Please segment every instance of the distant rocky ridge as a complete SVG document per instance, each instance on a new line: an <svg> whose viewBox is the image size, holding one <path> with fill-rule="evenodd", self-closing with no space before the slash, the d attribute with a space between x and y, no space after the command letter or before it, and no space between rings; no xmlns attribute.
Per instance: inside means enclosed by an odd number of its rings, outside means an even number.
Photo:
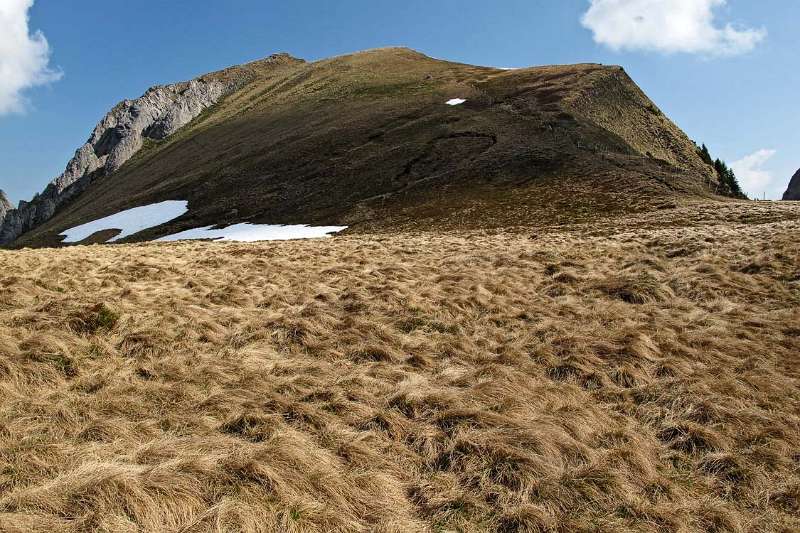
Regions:
<svg viewBox="0 0 800 533"><path fill-rule="evenodd" d="M800 169L794 175L790 181L789 185L786 191L783 196L783 200L800 200Z"/></svg>
<svg viewBox="0 0 800 533"><path fill-rule="evenodd" d="M214 104L249 81L247 73L248 64L200 77L191 81L153 87L136 100L125 100L116 105L96 126L86 143L78 149L67 165L66 170L30 201L22 201L14 210L4 195L0 201L0 245L9 244L22 234L50 219L61 205L83 192L94 179L115 172L142 148L146 140L161 140L167 138L189 123ZM277 54L255 63L297 61L286 54Z"/></svg>
<svg viewBox="0 0 800 533"><path fill-rule="evenodd" d="M117 170L137 152L141 149L146 139L158 140L166 138L194 119L204 110L213 105L234 88L235 84L212 80L197 79L187 82L150 88L143 96L134 100L125 100L117 105L97 124L87 142L78 149L64 172L50 183L44 191L29 202L21 201L18 208L0 212L3 220L0 230L0 244L10 243L20 235L40 223L50 218L61 204L81 192L97 174L109 174Z"/></svg>

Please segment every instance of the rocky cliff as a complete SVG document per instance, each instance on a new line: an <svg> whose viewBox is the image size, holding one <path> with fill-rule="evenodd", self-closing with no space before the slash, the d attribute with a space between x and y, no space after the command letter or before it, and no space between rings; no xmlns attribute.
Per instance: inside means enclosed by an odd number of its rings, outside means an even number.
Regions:
<svg viewBox="0 0 800 533"><path fill-rule="evenodd" d="M783 200L800 200L800 170L798 170L792 178L786 191L783 196Z"/></svg>
<svg viewBox="0 0 800 533"><path fill-rule="evenodd" d="M2 224L5 217L8 212L14 208L6 195L4 191L0 190L0 224Z"/></svg>
<svg viewBox="0 0 800 533"><path fill-rule="evenodd" d="M0 245L11 243L22 234L51 218L59 206L83 192L89 184L97 178L113 173L142 148L146 140L162 140L175 133L225 96L243 85L247 78L243 69L230 69L207 75L187 82L153 87L138 99L121 101L97 124L87 142L78 149L62 174L49 183L43 192L35 196L30 202L22 201L17 209L0 207ZM285 59L285 54L269 57L266 61L279 61Z"/></svg>

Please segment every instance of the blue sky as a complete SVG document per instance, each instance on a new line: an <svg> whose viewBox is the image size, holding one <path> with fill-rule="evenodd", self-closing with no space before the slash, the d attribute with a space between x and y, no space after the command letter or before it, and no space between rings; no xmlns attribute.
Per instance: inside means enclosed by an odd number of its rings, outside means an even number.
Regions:
<svg viewBox="0 0 800 533"><path fill-rule="evenodd" d="M734 164L750 192L779 198L792 174L800 167L800 48L797 30L800 0L504 0L493 2L466 0L410 0L272 1L142 0L135 2L28 0L0 0L0 25L16 24L16 33L0 26L0 186L15 201L29 198L60 173L76 148L83 144L96 123L118 100L140 96L150 85L173 82L282 51L310 60L381 46L404 45L438 58L502 67L591 62L622 65L653 100L693 139L707 144L714 155ZM30 19L23 38L20 27L27 11ZM20 78L5 76L9 68L17 68ZM3 42L12 33L18 41Z"/></svg>

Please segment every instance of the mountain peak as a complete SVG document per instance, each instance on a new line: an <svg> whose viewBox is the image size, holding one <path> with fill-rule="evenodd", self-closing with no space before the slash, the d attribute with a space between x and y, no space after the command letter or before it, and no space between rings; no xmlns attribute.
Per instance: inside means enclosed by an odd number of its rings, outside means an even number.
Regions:
<svg viewBox="0 0 800 533"><path fill-rule="evenodd" d="M138 99L123 101L100 123L62 175L29 204L9 212L0 228L0 243L23 245L59 244L64 230L134 208L170 200L188 202L188 214L131 239L146 240L202 226L245 223L347 225L353 229L452 226L456 228L517 225L602 210L643 209L666 196L713 194L715 177L687 136L664 115L620 67L595 64L541 66L514 70L464 64L430 57L406 47L386 47L309 62L284 53L204 75L194 80L154 88Z"/></svg>
<svg viewBox="0 0 800 533"><path fill-rule="evenodd" d="M783 196L783 200L800 200L800 168L794 175L791 179L787 189Z"/></svg>
<svg viewBox="0 0 800 533"><path fill-rule="evenodd" d="M243 66L256 66L265 65L288 64L298 64L307 63L304 59L296 57L286 52L278 52L270 55L264 58L255 60L244 64Z"/></svg>

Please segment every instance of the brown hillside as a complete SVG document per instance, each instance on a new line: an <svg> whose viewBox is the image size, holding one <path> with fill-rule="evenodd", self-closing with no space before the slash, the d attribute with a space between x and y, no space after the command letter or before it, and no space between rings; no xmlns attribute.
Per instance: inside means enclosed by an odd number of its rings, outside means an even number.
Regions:
<svg viewBox="0 0 800 533"><path fill-rule="evenodd" d="M689 139L656 108L619 67L595 65L554 66L507 71L435 60L408 49L381 49L310 63L289 60L255 63L232 70L239 76L243 67L252 81L170 138L150 145L112 175L102 176L48 222L25 235L16 244L57 244L59 231L134 206L169 199L190 200L190 213L176 222L130 238L139 240L201 225L238 222L347 224L355 231L408 227L493 227L580 218L590 213L648 209L667 201L709 194L712 173L701 163ZM468 99L462 106L446 106L446 100L457 97Z"/></svg>

